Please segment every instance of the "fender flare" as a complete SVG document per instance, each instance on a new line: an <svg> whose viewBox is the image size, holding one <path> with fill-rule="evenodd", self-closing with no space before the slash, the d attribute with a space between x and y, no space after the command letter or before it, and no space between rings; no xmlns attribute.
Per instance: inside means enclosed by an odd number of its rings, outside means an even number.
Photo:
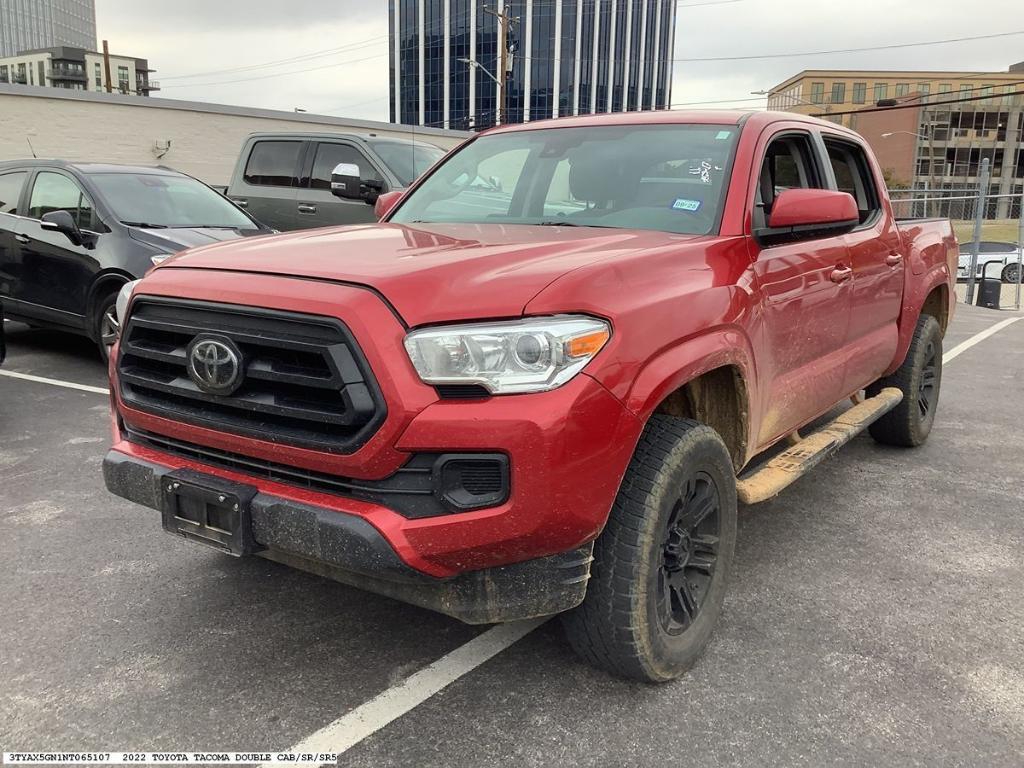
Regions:
<svg viewBox="0 0 1024 768"><path fill-rule="evenodd" d="M748 454L752 435L757 427L752 421L755 410L751 405L756 396L754 355L751 342L743 331L733 326L717 328L683 340L663 350L647 361L639 373L624 402L625 407L645 423L664 400L673 392L704 374L728 366L738 369L745 391L746 402L741 402L740 407L746 418L745 450Z"/></svg>
<svg viewBox="0 0 1024 768"><path fill-rule="evenodd" d="M903 304L898 322L899 338L893 361L883 375L888 376L901 366L907 353L920 315L927 297L937 288L944 285L949 290L949 319L953 314L953 306L956 302L955 291L950 285L948 269L944 263L935 266L909 284L924 287L919 290L913 290L904 294Z"/></svg>

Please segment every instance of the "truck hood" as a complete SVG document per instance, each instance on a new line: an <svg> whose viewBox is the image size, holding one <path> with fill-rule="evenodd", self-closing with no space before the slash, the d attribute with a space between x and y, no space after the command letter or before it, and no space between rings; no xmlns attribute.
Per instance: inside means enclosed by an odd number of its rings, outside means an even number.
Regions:
<svg viewBox="0 0 1024 768"><path fill-rule="evenodd" d="M549 284L573 269L640 250L668 247L694 240L697 236L638 230L523 225L429 224L419 225L375 224L363 226L322 229L219 244L184 253L163 263L158 269L222 269L337 281L368 286L383 295L410 326L455 320L521 316L525 305Z"/></svg>

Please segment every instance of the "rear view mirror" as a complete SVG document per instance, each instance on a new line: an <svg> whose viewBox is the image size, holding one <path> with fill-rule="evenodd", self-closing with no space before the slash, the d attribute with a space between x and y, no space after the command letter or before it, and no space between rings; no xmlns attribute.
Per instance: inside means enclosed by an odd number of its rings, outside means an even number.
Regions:
<svg viewBox="0 0 1024 768"><path fill-rule="evenodd" d="M86 238L69 212L65 210L55 210L44 214L41 218L40 223L41 228L48 231L62 232L74 245L83 245L88 243Z"/></svg>
<svg viewBox="0 0 1024 768"><path fill-rule="evenodd" d="M776 198L771 208L766 227L755 232L759 240L770 243L806 239L849 232L860 223L857 203L850 194L833 190L800 188L784 190Z"/></svg>
<svg viewBox="0 0 1024 768"><path fill-rule="evenodd" d="M360 178L360 170L357 165L349 163L340 163L332 170L331 183L331 193L339 198L355 200L363 199Z"/></svg>

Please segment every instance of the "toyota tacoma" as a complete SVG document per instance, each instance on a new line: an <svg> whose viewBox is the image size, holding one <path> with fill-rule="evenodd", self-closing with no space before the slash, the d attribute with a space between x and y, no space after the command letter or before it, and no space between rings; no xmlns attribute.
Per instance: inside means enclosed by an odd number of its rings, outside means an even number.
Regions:
<svg viewBox="0 0 1024 768"><path fill-rule="evenodd" d="M114 443L103 466L109 490L160 512L164 530L237 556L259 555L479 624L561 613L570 644L587 660L618 674L646 681L671 680L695 663L720 615L737 534L737 507L772 497L865 428L884 445L917 446L929 436L939 399L943 337L954 307L958 247L948 220L895 220L880 168L863 139L841 126L789 113L655 112L570 118L496 128L466 142L405 192L385 193L376 204L380 222L209 245L169 258L120 293L121 333L110 364ZM331 181L337 196L360 195L359 166L341 165Z"/></svg>

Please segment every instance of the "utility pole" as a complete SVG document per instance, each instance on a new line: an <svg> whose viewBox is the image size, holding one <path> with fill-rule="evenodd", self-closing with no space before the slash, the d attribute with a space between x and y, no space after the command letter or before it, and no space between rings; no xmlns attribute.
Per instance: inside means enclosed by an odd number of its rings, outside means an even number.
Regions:
<svg viewBox="0 0 1024 768"><path fill-rule="evenodd" d="M966 295L966 301L968 305L973 304L975 284L979 258L981 237L989 184L991 168L989 158L982 158L976 205L971 257ZM983 272L982 278L986 277Z"/></svg>
<svg viewBox="0 0 1024 768"><path fill-rule="evenodd" d="M498 76L496 80L498 90L497 97L498 105L495 125L500 125L504 123L506 118L506 94L509 76L509 70L508 47L507 43L510 26L518 21L518 17L514 18L509 15L507 10L497 11L488 7L483 7L484 11L496 17L498 21L498 38L497 42L499 57Z"/></svg>
<svg viewBox="0 0 1024 768"><path fill-rule="evenodd" d="M108 40L103 40L103 55L105 75L105 89L107 93L112 93L112 87L110 63L108 44Z"/></svg>

